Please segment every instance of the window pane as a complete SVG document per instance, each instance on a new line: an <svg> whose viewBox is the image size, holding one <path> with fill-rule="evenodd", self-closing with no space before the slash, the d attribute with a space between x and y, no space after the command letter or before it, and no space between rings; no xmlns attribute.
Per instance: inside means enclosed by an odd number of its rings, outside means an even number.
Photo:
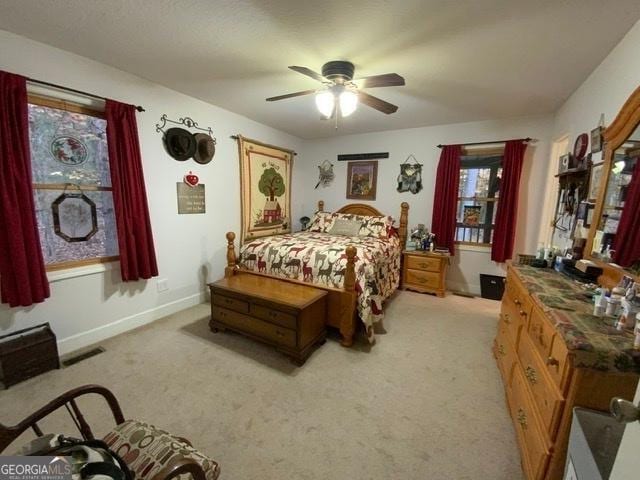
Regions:
<svg viewBox="0 0 640 480"><path fill-rule="evenodd" d="M36 105L29 104L29 122L33 177L33 183L52 183L56 184L67 183L86 185L111 186L108 161L108 154L106 138L106 121L97 117Z"/></svg>
<svg viewBox="0 0 640 480"><path fill-rule="evenodd" d="M460 173L459 194L460 197L474 197L474 196L487 198L488 197L498 196L499 182L499 177L501 177L502 169L498 167L496 176L493 180L491 177L491 168L478 168L476 169L461 169Z"/></svg>
<svg viewBox="0 0 640 480"><path fill-rule="evenodd" d="M53 220L52 203L64 192L60 190L34 190L34 195L36 206L36 213L41 243L45 264L48 264L89 259L99 257L114 256L118 255L117 234L112 197L112 193L108 191L90 191L82 192L96 204L98 232L86 241L68 242L55 233Z"/></svg>

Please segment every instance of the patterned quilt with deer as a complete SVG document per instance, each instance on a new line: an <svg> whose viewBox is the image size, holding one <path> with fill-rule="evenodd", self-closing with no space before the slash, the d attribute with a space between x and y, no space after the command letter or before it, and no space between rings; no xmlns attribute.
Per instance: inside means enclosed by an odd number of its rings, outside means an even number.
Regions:
<svg viewBox="0 0 640 480"><path fill-rule="evenodd" d="M343 288L347 261L345 252L346 246L353 245L357 250L355 267L356 275L356 289L358 296L358 311L360 318L365 325L367 336L370 342L374 340L373 324L383 318L383 303L397 288L399 284L401 250L398 236L387 238L337 236L320 232L306 232L260 238L241 247L239 262L243 268L276 276L298 280L318 285Z"/></svg>

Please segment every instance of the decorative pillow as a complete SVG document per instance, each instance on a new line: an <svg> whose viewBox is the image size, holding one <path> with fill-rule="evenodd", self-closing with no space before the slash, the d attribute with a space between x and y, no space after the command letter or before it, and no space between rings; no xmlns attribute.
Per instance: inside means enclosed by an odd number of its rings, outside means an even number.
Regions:
<svg viewBox="0 0 640 480"><path fill-rule="evenodd" d="M389 216L364 216L359 236L363 236L381 238L389 238L389 234L394 222L393 218Z"/></svg>
<svg viewBox="0 0 640 480"><path fill-rule="evenodd" d="M318 232L327 233L328 231L333 225L334 218L332 213L328 212L316 212L313 220L308 229L308 231L313 232Z"/></svg>
<svg viewBox="0 0 640 480"><path fill-rule="evenodd" d="M327 233L334 235L354 236L358 236L362 226L362 222L357 220L351 220L340 218L336 218L333 223L333 225Z"/></svg>
<svg viewBox="0 0 640 480"><path fill-rule="evenodd" d="M190 458L196 461L204 471L206 480L214 480L218 478L220 471L219 464L186 443L180 438L172 435L151 425L134 420L128 420L118 426L103 439L107 445L122 458L134 475L136 480L150 480L163 469L184 458Z"/></svg>

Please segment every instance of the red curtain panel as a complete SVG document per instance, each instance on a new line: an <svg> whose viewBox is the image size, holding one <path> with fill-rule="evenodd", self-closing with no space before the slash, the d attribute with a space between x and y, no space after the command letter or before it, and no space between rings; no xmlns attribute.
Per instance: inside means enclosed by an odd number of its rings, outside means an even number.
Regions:
<svg viewBox="0 0 640 480"><path fill-rule="evenodd" d="M516 230L519 193L519 187L526 144L521 140L512 140L505 143L502 174L492 247L491 255L492 261L503 262L512 257Z"/></svg>
<svg viewBox="0 0 640 480"><path fill-rule="evenodd" d="M114 205L116 219L122 281L132 281L151 278L158 275L158 270L148 208L139 142L135 107L107 99L105 109L107 124L107 139Z"/></svg>
<svg viewBox="0 0 640 480"><path fill-rule="evenodd" d="M631 181L628 187L625 203L621 216L613 245L615 251L614 258L615 262L623 267L630 267L636 262L640 260L640 216L638 213L640 210L640 160L637 160L634 169Z"/></svg>
<svg viewBox="0 0 640 480"><path fill-rule="evenodd" d="M38 231L34 205L29 137L26 78L0 70L0 289L2 302L12 307L27 306L44 301L50 294Z"/></svg>
<svg viewBox="0 0 640 480"><path fill-rule="evenodd" d="M448 248L451 254L455 254L454 247L456 224L456 210L458 198L458 192L460 177L460 167L461 145L444 145L442 149L437 171L435 188L431 230L436 236L436 244L442 247Z"/></svg>

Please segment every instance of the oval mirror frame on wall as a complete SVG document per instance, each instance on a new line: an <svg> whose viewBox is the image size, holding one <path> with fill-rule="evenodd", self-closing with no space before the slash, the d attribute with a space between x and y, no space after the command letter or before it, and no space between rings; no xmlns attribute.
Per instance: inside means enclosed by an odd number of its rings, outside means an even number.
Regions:
<svg viewBox="0 0 640 480"><path fill-rule="evenodd" d="M603 274L600 278L600 283L607 287L615 286L624 275L631 274L621 267L614 266L592 257L592 250L595 237L605 205L605 199L615 153L623 144L640 124L640 87L638 87L629 97L610 126L607 127L603 133L603 170L594 211L593 220L589 232L585 251L587 252L586 256L603 268Z"/></svg>

